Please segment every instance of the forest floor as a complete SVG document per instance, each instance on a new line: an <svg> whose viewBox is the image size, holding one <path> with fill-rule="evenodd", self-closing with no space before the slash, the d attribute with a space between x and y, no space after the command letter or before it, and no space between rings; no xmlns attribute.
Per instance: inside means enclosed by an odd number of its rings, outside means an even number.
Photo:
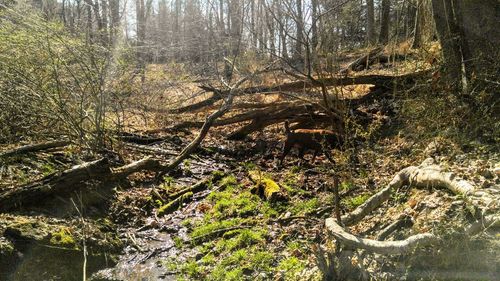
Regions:
<svg viewBox="0 0 500 281"><path fill-rule="evenodd" d="M282 168L277 164L285 136L283 124L272 125L242 141L229 141L224 137L237 126L231 125L212 129L200 148L176 169L158 180L153 173L137 173L115 184L88 182L86 189L70 200L64 196L48 199L35 207L0 214L0 280L81 280L84 273L93 280L243 280L321 280L322 274L317 262L318 248L324 248L330 241L324 226L324 219L334 216L334 179L338 179L342 215L351 212L389 183L397 172L406 167L419 165L427 158L495 198L489 211L498 214L500 191L500 153L498 144L481 140L457 139L453 133L426 130L424 122L416 124L411 111L426 111L418 102L409 102L407 97L402 99L382 99L364 109L376 116L368 126L355 129L365 140L333 152L335 165L321 155L313 162L299 160L296 154L288 155ZM485 232L468 240L462 235L464 226L473 221L463 197L443 189L402 187L394 192L390 199L349 230L354 234L375 240L389 224L404 218L410 222L395 230L384 240L394 240L429 231L447 240L446 246L417 249L408 255L386 256L362 251L353 262L367 273L390 280L399 275L409 280L494 280L500 276L500 236L498 231ZM177 80L168 92L145 90L144 96L132 98L137 107L127 114L126 130L152 138L162 138L146 146L178 153L197 135L197 128L174 132L157 132L159 128L184 120L204 120L207 110L181 115L164 113L166 104L177 107L195 91L197 83ZM5 190L92 159L72 146L5 159L0 171L1 189ZM129 163L151 154L125 144L119 144L114 148L122 157L115 161ZM367 85L341 88L344 98L363 96L367 91ZM183 194L173 206L170 195L201 182L201 189ZM262 189L263 184L278 184L279 192L272 198L265 198ZM253 98L271 103L284 100L280 95ZM278 78L269 76L258 82L270 84ZM154 155L157 159L168 161L171 156ZM160 71L152 71L156 77L165 77Z"/></svg>

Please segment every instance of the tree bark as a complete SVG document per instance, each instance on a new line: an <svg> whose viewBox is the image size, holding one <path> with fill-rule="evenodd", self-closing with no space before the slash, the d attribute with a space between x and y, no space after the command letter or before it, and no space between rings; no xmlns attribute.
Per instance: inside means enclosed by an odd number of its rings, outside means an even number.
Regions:
<svg viewBox="0 0 500 281"><path fill-rule="evenodd" d="M367 42L370 46L376 42L375 37L375 17L374 0L367 0Z"/></svg>
<svg viewBox="0 0 500 281"><path fill-rule="evenodd" d="M422 37L423 19L424 21L423 15L424 17L423 9L424 11L424 5L423 0L418 0L417 3L416 13L415 18L415 24L413 32L414 32L412 46L413 49L417 49L417 48L421 47L423 38Z"/></svg>
<svg viewBox="0 0 500 281"><path fill-rule="evenodd" d="M389 29L390 13L390 9L391 5L390 0L382 0L381 5L381 24L379 38L379 44L380 44L384 45L388 43L389 39Z"/></svg>

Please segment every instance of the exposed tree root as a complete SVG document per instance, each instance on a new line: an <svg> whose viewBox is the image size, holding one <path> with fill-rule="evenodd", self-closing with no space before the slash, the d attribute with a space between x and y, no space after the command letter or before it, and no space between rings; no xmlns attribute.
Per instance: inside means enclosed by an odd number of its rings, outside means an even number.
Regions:
<svg viewBox="0 0 500 281"><path fill-rule="evenodd" d="M411 236L404 240L394 241L380 241L362 238L353 235L345 231L342 227L337 224L333 218L328 218L326 221L326 227L330 234L339 240L342 244L354 249L362 249L381 254L408 254L413 249L418 246L426 246L438 241L437 237L429 233L419 234Z"/></svg>
<svg viewBox="0 0 500 281"><path fill-rule="evenodd" d="M358 222L388 199L393 190L397 189L404 185L416 187L423 187L430 188L443 187L448 189L455 194L465 197L465 202L469 204L469 208L473 214L476 214L477 205L472 205L472 201L468 200L468 196L474 191L474 187L465 180L457 179L453 173L448 173L442 172L438 166L433 165L433 159L429 158L423 162L420 166L413 166L405 168L396 174L391 182L383 189L378 192L370 198L363 204L350 213L342 217L342 221L344 225L351 225Z"/></svg>
<svg viewBox="0 0 500 281"><path fill-rule="evenodd" d="M461 195L469 206L469 209L473 215L480 215L481 219L466 228L465 234L470 235L474 235L489 227L495 227L500 226L500 216L495 214L484 216L491 204L486 196L479 194L486 200L481 200L476 193L474 187L466 181L456 178L453 173L443 172L439 166L434 165L433 158L428 158L419 166L413 166L405 168L396 174L391 182L385 188L381 190L352 212L343 216L341 220L344 225L352 225L358 222L389 198L393 190L405 185L412 187L423 187L428 188L443 187L458 195ZM337 224L333 218L326 219L326 227L329 232L343 244L349 247L363 249L382 254L401 254L408 253L413 247L428 245L437 241L437 237L428 233L415 235L400 241L390 241L384 242L357 237L345 231L341 226ZM382 240L395 230L404 222L404 218L390 225L380 233L378 239ZM475 200L468 198L473 196Z"/></svg>

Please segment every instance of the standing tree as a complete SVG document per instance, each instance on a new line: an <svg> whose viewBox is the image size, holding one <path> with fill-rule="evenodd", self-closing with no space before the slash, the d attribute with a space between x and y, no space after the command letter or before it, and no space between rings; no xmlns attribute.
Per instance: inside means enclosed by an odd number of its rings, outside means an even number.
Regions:
<svg viewBox="0 0 500 281"><path fill-rule="evenodd" d="M371 45L375 43L375 24L374 5L374 0L367 0L367 43Z"/></svg>
<svg viewBox="0 0 500 281"><path fill-rule="evenodd" d="M382 0L381 5L381 20L380 29L379 40L379 44L387 44L389 40L389 31L390 11L390 0Z"/></svg>

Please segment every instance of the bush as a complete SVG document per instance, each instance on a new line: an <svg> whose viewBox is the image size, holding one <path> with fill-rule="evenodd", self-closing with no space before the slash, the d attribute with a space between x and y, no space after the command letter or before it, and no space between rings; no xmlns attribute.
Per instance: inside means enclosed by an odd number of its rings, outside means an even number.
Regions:
<svg viewBox="0 0 500 281"><path fill-rule="evenodd" d="M113 124L109 115L109 93L117 92L108 81L111 57L107 48L86 42L84 36L68 33L60 23L46 21L31 10L7 9L0 12L0 123L4 125L0 129L0 143L17 142L23 139L37 139L49 137L65 137L94 150L104 146L106 132Z"/></svg>

